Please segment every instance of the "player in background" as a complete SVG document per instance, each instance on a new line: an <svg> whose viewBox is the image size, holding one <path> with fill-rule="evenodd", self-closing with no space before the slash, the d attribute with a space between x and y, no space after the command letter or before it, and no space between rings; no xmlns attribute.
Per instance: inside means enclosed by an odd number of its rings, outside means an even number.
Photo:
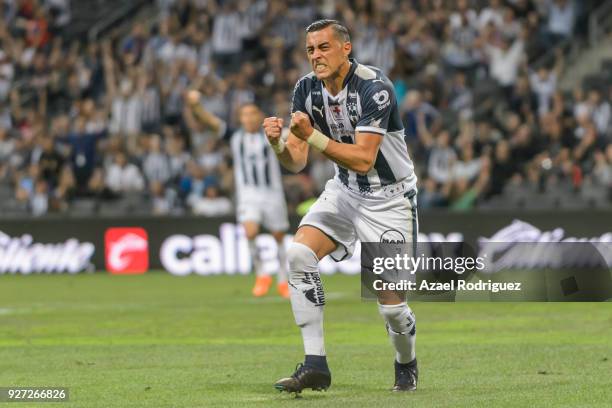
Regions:
<svg viewBox="0 0 612 408"><path fill-rule="evenodd" d="M242 224L248 240L250 253L257 279L251 293L257 297L266 295L273 283L273 278L265 269L256 244L256 238L260 232L260 226L265 227L273 236L278 244L279 271L277 277L277 292L285 298L289 297L286 268L287 264L284 247L284 237L289 225L280 168L273 151L267 141L262 129L263 113L254 103L247 103L239 108L239 120L241 127L233 133L230 142L234 164L237 221ZM198 91L192 90L187 93L187 102L193 115L202 124L216 133L224 126L223 121L205 109L200 102L201 95Z"/></svg>
<svg viewBox="0 0 612 408"><path fill-rule="evenodd" d="M416 208L417 181L404 138L404 133L393 85L378 69L362 65L349 57L352 47L347 29L335 20L319 20L306 28L306 52L313 71L299 80L294 88L290 133L286 141L281 137L283 120L274 116L264 119L264 130L281 164L290 171L299 172L306 166L309 148L317 149L335 163L335 177L327 183L324 191L303 219L288 252L291 303L296 323L300 327L305 351L305 359L291 376L277 381L275 387L281 391L300 392L307 387L316 390L327 389L331 383L331 374L327 364L323 332L324 291L318 269L318 261L329 254L337 262L352 255L356 239L365 242L401 242L415 245L418 231ZM392 391L416 391L418 374L415 350L416 332L415 317L407 303L405 293L379 291L377 295L379 311L385 321L389 338L395 350L395 381Z"/></svg>

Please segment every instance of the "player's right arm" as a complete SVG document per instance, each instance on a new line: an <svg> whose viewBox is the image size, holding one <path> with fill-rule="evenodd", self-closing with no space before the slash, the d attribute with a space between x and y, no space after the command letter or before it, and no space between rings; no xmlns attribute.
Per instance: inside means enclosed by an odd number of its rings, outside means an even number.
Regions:
<svg viewBox="0 0 612 408"><path fill-rule="evenodd" d="M304 169L307 163L309 145L295 135L290 132L286 140L282 140L282 135L283 119L275 117L269 117L264 120L264 131L282 166L292 172L297 173ZM307 112L305 104L308 93L308 77L304 77L295 84L291 105L291 113L298 111Z"/></svg>
<svg viewBox="0 0 612 408"><path fill-rule="evenodd" d="M189 90L185 97L187 105L195 119L206 128L221 136L224 131L224 124L222 120L204 108L200 102L201 96L200 92L196 90Z"/></svg>
<svg viewBox="0 0 612 408"><path fill-rule="evenodd" d="M294 135L289 133L286 141L282 140L283 124L283 118L269 117L264 120L263 126L266 137L273 148L281 165L291 172L297 173L304 169L307 163L308 153L309 148L308 144Z"/></svg>

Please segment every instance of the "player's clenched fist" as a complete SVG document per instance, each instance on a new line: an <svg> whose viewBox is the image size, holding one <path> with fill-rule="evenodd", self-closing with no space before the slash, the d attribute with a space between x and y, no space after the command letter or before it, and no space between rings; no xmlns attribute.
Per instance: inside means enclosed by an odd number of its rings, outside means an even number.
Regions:
<svg viewBox="0 0 612 408"><path fill-rule="evenodd" d="M313 132L313 128L311 124L309 116L302 112L298 111L293 113L290 126L291 133L303 140L306 141Z"/></svg>
<svg viewBox="0 0 612 408"><path fill-rule="evenodd" d="M271 145L277 145L281 138L283 122L282 118L273 117L265 118L263 124L264 132L267 138Z"/></svg>
<svg viewBox="0 0 612 408"><path fill-rule="evenodd" d="M189 106L193 106L199 103L201 98L201 95L199 91L193 89L186 92L185 97L186 101Z"/></svg>

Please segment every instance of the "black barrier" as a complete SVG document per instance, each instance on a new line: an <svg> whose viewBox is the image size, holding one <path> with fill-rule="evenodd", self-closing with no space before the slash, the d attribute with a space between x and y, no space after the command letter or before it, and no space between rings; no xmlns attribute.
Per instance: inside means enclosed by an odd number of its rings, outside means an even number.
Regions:
<svg viewBox="0 0 612 408"><path fill-rule="evenodd" d="M150 269L166 269L177 275L190 274L249 273L250 267L244 255L247 248L240 228L236 227L232 218L208 218L186 216L182 217L126 217L64 218L56 217L9 219L0 219L0 273L75 272L82 270L105 270L110 259L121 267L133 257L124 254L147 254L147 263L140 262ZM430 212L420 215L420 240L436 242L458 241L477 245L481 238L491 238L500 233L505 239L513 234L528 236L536 240L548 240L585 239L611 242L612 238L612 211L557 211L553 212L472 212L468 213ZM104 242L109 228L134 228L138 230L117 233L115 242ZM270 249L269 259L273 258L273 245L262 241L262 247ZM292 233L299 222L299 218L291 218ZM127 266L126 273L140 273ZM146 243L146 251L141 250Z"/></svg>

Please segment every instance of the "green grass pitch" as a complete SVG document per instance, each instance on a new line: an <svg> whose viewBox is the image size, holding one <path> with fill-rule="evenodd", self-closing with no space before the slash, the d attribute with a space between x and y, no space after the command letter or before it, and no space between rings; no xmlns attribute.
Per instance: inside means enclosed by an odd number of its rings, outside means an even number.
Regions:
<svg viewBox="0 0 612 408"><path fill-rule="evenodd" d="M393 354L375 304L360 301L358 277L324 276L328 300L325 312L327 352L333 377L331 390L323 393L305 391L300 399L274 390L272 384L277 378L290 374L302 357L302 345L287 302L273 295L258 300L250 297L251 277L173 277L166 273L151 273L141 276L110 276L102 273L72 276L0 276L0 386L69 386L71 401L48 406L87 407L301 407L612 407L612 303L560 304L530 303L412 303L417 319L417 352L421 374L417 393L394 394L388 391L393 381L392 365ZM48 405L21 403L18 407L39 407Z"/></svg>

